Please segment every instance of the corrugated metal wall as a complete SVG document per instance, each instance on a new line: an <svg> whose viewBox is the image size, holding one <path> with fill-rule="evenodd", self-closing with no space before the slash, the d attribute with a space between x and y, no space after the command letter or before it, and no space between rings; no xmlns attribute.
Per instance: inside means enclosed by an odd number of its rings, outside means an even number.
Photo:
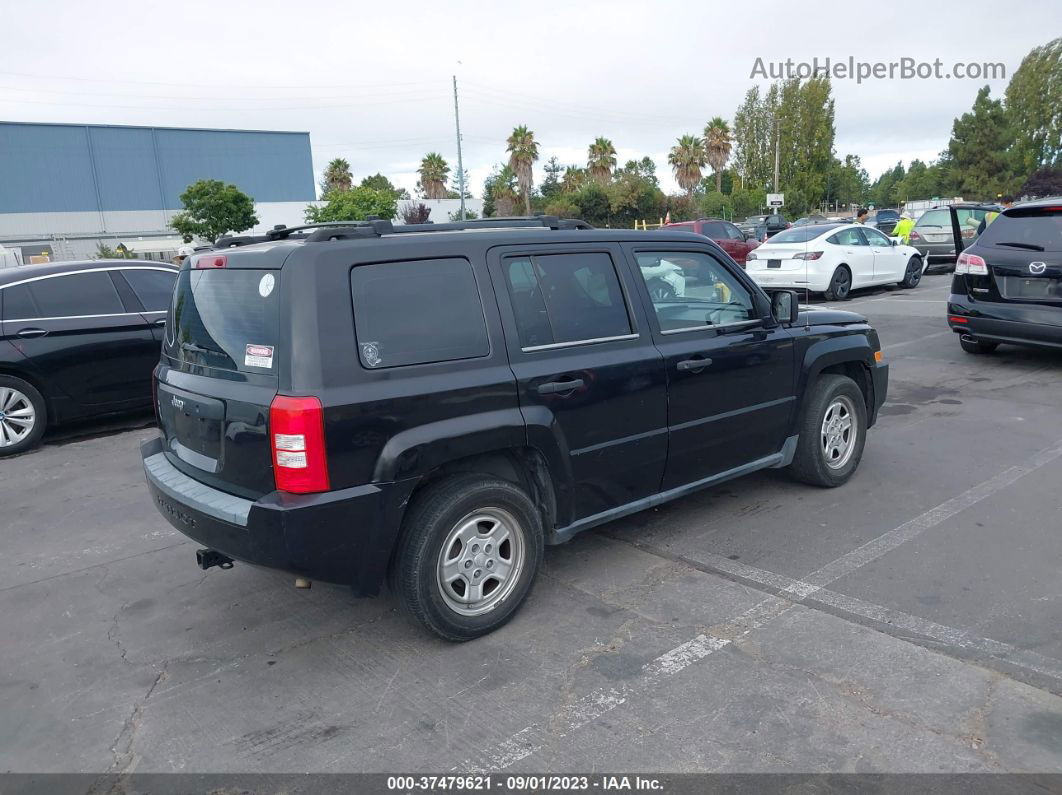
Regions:
<svg viewBox="0 0 1062 795"><path fill-rule="evenodd" d="M258 202L314 201L315 195L309 133L210 130L0 122L0 213L94 212L180 209L179 196L190 183L203 179L218 179L234 184Z"/></svg>

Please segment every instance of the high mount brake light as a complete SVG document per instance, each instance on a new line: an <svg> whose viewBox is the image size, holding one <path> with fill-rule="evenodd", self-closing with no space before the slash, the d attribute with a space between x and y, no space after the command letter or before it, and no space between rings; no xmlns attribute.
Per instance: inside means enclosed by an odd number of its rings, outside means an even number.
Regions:
<svg viewBox="0 0 1062 795"><path fill-rule="evenodd" d="M275 481L278 490L291 493L309 493L330 491L330 483L325 446L322 403L315 397L296 397L277 395L271 403L269 425Z"/></svg>
<svg viewBox="0 0 1062 795"><path fill-rule="evenodd" d="M194 258L192 266L195 269L206 269L225 268L227 264L227 256L216 254L203 254Z"/></svg>
<svg viewBox="0 0 1062 795"><path fill-rule="evenodd" d="M959 275L966 274L988 276L988 271L987 264L983 258L975 254L969 254L963 251L957 259L954 274Z"/></svg>

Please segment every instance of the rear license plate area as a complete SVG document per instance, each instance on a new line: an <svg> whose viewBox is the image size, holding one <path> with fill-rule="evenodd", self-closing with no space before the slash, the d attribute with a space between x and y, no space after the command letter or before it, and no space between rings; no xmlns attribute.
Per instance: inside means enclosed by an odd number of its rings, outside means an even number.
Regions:
<svg viewBox="0 0 1062 795"><path fill-rule="evenodd" d="M1043 300L1062 301L1062 280L1055 278L1025 278L1017 276L1004 276L1003 280L1003 297L1008 298L1031 300Z"/></svg>
<svg viewBox="0 0 1062 795"><path fill-rule="evenodd" d="M216 472L218 462L221 458L224 412L224 404L219 400L196 395L160 383L158 393L160 419L167 446L183 460L205 471Z"/></svg>
<svg viewBox="0 0 1062 795"><path fill-rule="evenodd" d="M781 259L769 259L767 262L767 268L775 268L777 269L781 267Z"/></svg>

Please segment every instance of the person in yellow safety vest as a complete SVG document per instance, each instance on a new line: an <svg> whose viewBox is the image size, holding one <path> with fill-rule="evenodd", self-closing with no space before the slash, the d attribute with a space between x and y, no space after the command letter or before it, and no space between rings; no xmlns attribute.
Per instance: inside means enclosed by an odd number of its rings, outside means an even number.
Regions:
<svg viewBox="0 0 1062 795"><path fill-rule="evenodd" d="M988 224L992 223L999 214L999 212L989 211L981 222L977 228L977 235L980 236L985 230ZM1013 196L1006 195L1001 198L1001 206L1004 211L1013 206L1014 202Z"/></svg>
<svg viewBox="0 0 1062 795"><path fill-rule="evenodd" d="M895 226L891 236L901 238L905 245L909 244L911 230L913 229L915 223L910 213L904 211L901 215L900 219Z"/></svg>

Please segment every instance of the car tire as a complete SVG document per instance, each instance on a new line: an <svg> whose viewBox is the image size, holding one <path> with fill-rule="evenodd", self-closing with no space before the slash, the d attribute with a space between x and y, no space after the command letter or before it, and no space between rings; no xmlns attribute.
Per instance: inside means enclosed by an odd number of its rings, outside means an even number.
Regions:
<svg viewBox="0 0 1062 795"><path fill-rule="evenodd" d="M994 352L998 346L998 343L981 341L976 339L964 339L960 337L960 345L963 351L972 354L988 354Z"/></svg>
<svg viewBox="0 0 1062 795"><path fill-rule="evenodd" d="M22 379L12 376L0 375L0 457L16 455L27 451L38 445L47 425L47 408L43 397L35 387Z"/></svg>
<svg viewBox="0 0 1062 795"><path fill-rule="evenodd" d="M648 282L647 287L652 301L662 301L674 299L676 296L676 291L671 285L659 279L653 279Z"/></svg>
<svg viewBox="0 0 1062 795"><path fill-rule="evenodd" d="M391 572L391 584L411 616L440 637L452 641L466 641L488 634L508 622L529 594L543 556L544 539L540 515L525 491L511 482L478 474L449 476L416 494L403 522L402 532ZM503 578L498 576L504 566L508 574Z"/></svg>
<svg viewBox="0 0 1062 795"><path fill-rule="evenodd" d="M921 258L916 255L911 257L907 265L904 279L899 282L899 287L906 289L911 289L915 287L920 283L923 272L923 264Z"/></svg>
<svg viewBox="0 0 1062 795"><path fill-rule="evenodd" d="M825 300L834 301L840 301L849 300L852 281L851 273L846 266L842 265L835 270L828 287L824 294Z"/></svg>
<svg viewBox="0 0 1062 795"><path fill-rule="evenodd" d="M799 481L822 487L836 487L846 483L858 467L864 449L867 427L867 413L863 394L857 384L847 376L827 374L819 377L807 394L800 423L797 449L790 467L790 474Z"/></svg>

